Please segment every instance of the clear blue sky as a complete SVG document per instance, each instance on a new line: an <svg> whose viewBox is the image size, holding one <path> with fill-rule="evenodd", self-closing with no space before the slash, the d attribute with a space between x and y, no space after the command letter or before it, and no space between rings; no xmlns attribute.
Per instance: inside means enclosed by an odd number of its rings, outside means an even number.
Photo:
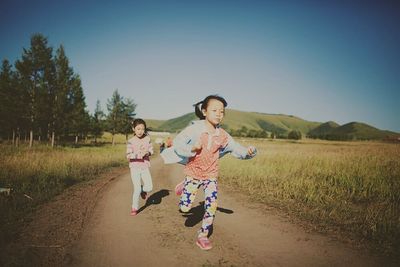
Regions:
<svg viewBox="0 0 400 267"><path fill-rule="evenodd" d="M356 121L367 123L378 128L400 132L400 1L392 1L189 1L39 1L1 0L0 17L0 60L8 59L12 64L21 57L23 48L30 48L30 38L33 33L41 33L48 37L49 43L55 50L63 43L72 67L81 77L88 110L92 113L98 98L106 112L106 103L116 88L124 98L132 98L137 104L137 115L146 119L170 119L192 111L192 104L202 99L209 94L221 94L228 102L228 108L249 111L294 115L310 121L324 122L332 120L340 124Z"/></svg>

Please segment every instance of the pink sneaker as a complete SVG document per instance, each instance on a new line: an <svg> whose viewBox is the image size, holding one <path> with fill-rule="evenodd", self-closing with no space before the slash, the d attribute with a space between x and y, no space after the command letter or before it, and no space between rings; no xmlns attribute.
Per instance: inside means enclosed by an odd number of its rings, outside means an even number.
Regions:
<svg viewBox="0 0 400 267"><path fill-rule="evenodd" d="M137 215L138 211L139 210L137 210L133 208L132 207L130 214L132 216L133 216Z"/></svg>
<svg viewBox="0 0 400 267"><path fill-rule="evenodd" d="M200 249L205 250L210 250L212 247L210 240L206 237L199 237L196 242L196 245L200 247Z"/></svg>
<svg viewBox="0 0 400 267"><path fill-rule="evenodd" d="M178 196L182 195L184 186L184 181L182 181L182 182L176 185L175 190L175 194Z"/></svg>

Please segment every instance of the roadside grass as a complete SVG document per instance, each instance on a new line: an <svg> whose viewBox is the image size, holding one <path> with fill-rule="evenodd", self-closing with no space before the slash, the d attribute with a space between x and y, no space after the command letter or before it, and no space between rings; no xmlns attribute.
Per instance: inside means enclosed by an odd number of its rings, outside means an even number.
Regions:
<svg viewBox="0 0 400 267"><path fill-rule="evenodd" d="M254 144L258 149L258 154L254 159L241 162L232 157L224 157L221 161L221 182L229 185L251 196L254 200L275 206L310 222L322 229L334 229L339 230L361 241L367 241L382 251L389 254L400 253L400 145L374 142L342 142L303 140L296 141L242 139L238 141L244 145Z"/></svg>
<svg viewBox="0 0 400 267"><path fill-rule="evenodd" d="M115 146L111 145L112 137L110 133L106 132L94 143L92 139L82 141L77 144L71 143L63 143L53 148L44 142L35 142L33 147L29 148L27 142L21 142L20 146L16 147L9 144L0 144L0 187L11 191L0 193L0 249L14 237L19 227L23 222L26 214L32 211L36 206L49 200L59 194L68 187L81 182L91 180L116 167L129 167L125 158L126 146L126 136L121 134L115 135ZM155 156L159 153L158 145L154 143L155 135L152 141L154 146ZM128 138L132 137L131 133Z"/></svg>
<svg viewBox="0 0 400 267"><path fill-rule="evenodd" d="M71 185L84 181L96 178L102 173L112 168L126 165L125 152L125 144L120 144L114 146L106 145L99 146L61 147L52 148L42 145L37 145L32 148L25 146L21 146L17 148L9 145L0 145L0 188L12 188L9 194L4 193L0 194L0 247L2 247L2 242L6 243L12 238L16 229L16 225L22 221L25 214L32 211L37 205L47 201Z"/></svg>
<svg viewBox="0 0 400 267"><path fill-rule="evenodd" d="M228 155L221 160L220 181L233 187L259 201L279 208L311 223L322 229L336 229L362 241L367 241L377 246L380 250L389 254L400 253L400 145L375 142L342 142L311 140L291 141L286 140L238 139L244 145L255 145L258 149L258 155L253 160L239 161ZM14 237L16 226L21 223L25 213L60 193L69 186L98 176L111 168L126 165L125 152L125 135L116 135L116 146L110 146L111 135L106 133L98 141L100 145L81 144L73 147L66 146L53 148L43 145L36 145L31 149L22 145L17 148L7 145L0 145L0 188L12 188L11 194L0 193L0 247ZM154 149L157 155L159 150L153 139Z"/></svg>

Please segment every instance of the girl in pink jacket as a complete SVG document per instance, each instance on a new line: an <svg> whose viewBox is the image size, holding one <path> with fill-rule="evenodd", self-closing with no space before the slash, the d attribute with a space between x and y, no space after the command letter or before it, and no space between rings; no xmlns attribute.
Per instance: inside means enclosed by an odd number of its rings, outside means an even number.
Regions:
<svg viewBox="0 0 400 267"><path fill-rule="evenodd" d="M149 156L154 153L150 138L148 135L145 121L141 119L135 119L132 124L132 128L135 136L128 140L126 156L129 161L130 172L134 190L133 190L131 214L133 216L137 215L139 206L139 195L142 199L147 200L148 194L153 188L152 179L149 169L150 163Z"/></svg>

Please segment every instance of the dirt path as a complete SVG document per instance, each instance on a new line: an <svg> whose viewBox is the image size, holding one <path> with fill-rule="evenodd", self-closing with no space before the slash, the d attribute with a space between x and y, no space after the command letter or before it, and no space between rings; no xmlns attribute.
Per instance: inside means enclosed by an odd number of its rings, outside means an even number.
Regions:
<svg viewBox="0 0 400 267"><path fill-rule="evenodd" d="M64 264L70 266L382 266L378 260L320 234L306 233L302 228L292 224L260 205L247 204L220 188L219 195L219 207L214 224L214 230L210 239L213 243L213 249L209 251L202 251L195 244L196 233L201 223L203 194L198 194L196 201L200 206L194 208L192 214L184 216L178 212L177 205L178 197L174 195L173 188L182 177L182 168L177 165L164 165L159 157L152 160L152 172L154 187L150 200L151 204L145 206L136 217L129 216L132 186L128 172L111 183L99 199L79 241L67 252Z"/></svg>

